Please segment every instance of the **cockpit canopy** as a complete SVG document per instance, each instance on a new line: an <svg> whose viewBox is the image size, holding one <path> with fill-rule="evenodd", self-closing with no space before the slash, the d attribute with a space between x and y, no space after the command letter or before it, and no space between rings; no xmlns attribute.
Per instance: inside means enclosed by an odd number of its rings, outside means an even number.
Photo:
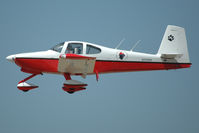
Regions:
<svg viewBox="0 0 199 133"><path fill-rule="evenodd" d="M97 54L101 53L101 49L91 44L80 42L70 42L66 43L67 47L66 45L65 52L63 53L78 54ZM64 46L65 42L61 42L63 43L60 43L51 48L51 50L61 53L63 48L64 48Z"/></svg>

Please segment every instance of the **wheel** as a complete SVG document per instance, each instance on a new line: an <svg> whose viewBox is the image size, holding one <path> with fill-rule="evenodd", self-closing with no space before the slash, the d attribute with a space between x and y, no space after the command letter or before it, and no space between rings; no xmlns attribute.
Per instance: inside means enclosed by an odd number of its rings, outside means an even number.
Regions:
<svg viewBox="0 0 199 133"><path fill-rule="evenodd" d="M69 91L66 91L70 94L72 94L76 91L75 90L74 88L69 88Z"/></svg>
<svg viewBox="0 0 199 133"><path fill-rule="evenodd" d="M28 92L30 90L21 90L24 92Z"/></svg>
<svg viewBox="0 0 199 133"><path fill-rule="evenodd" d="M73 91L66 91L70 94L73 94L75 92Z"/></svg>

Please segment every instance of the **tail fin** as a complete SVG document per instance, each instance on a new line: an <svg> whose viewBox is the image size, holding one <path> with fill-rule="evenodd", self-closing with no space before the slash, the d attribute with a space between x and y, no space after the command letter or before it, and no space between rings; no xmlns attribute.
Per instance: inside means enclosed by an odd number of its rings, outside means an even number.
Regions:
<svg viewBox="0 0 199 133"><path fill-rule="evenodd" d="M176 61L180 63L190 63L188 51L187 44L187 42L184 28L176 26L170 25L168 25L164 35L159 49L157 54L161 55L161 58L175 58Z"/></svg>

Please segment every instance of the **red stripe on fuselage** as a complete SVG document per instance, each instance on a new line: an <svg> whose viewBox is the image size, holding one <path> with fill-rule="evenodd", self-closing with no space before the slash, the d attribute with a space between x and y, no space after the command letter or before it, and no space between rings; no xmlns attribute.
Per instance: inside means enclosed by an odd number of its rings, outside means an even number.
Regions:
<svg viewBox="0 0 199 133"><path fill-rule="evenodd" d="M138 71L142 71L159 70L177 69L183 68L187 68L191 66L191 63L172 63L154 62L137 62L115 61L106 61L100 60L102 61L97 60L95 66L95 70L93 71L97 70L100 73L118 72Z"/></svg>
<svg viewBox="0 0 199 133"><path fill-rule="evenodd" d="M112 61L96 60L94 71L95 72L96 71L99 73L119 72L136 71L142 71L159 70L178 69L183 68L187 68L191 66L191 63L172 63L154 62L136 62L116 61ZM22 68L25 72L34 73L40 73L44 72L55 73L59 73L58 70L58 65L59 59L55 59L35 58L16 58L15 60L16 64Z"/></svg>

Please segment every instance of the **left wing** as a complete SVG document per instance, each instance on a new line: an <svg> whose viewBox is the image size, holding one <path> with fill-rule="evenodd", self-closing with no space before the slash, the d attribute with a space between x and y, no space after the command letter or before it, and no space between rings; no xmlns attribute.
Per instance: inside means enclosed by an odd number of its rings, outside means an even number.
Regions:
<svg viewBox="0 0 199 133"><path fill-rule="evenodd" d="M87 75L87 73L93 73L96 59L95 57L91 57L83 56L75 54L64 54L66 55L61 55L59 59L58 70L60 72L74 74L78 74Z"/></svg>

